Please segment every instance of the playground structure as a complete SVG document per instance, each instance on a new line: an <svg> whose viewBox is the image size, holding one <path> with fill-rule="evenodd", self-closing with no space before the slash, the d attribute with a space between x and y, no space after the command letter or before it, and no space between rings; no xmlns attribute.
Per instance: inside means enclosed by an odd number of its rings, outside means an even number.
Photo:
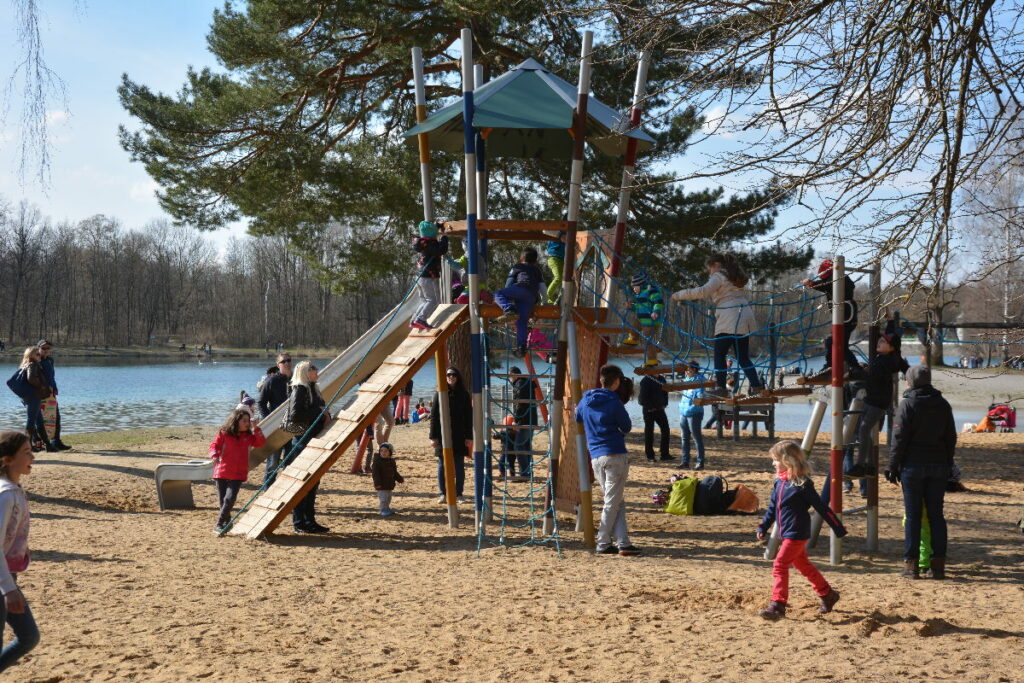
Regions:
<svg viewBox="0 0 1024 683"><path fill-rule="evenodd" d="M290 511L374 421L377 415L431 357L436 362L448 522L454 529L460 522L454 484L454 460L444 376L447 343L469 326L473 433L474 526L479 544L559 544L557 513L574 515L586 547L595 547L590 465L582 430L571 415L585 388L596 384L599 368L612 356L637 354L637 348L620 344L619 337L630 333L655 346L665 362L657 366L636 368L636 374L676 374L687 358L707 356L713 341L714 316L705 305L690 302L670 309L656 332L644 333L631 318L629 276L645 271L645 264L622 253L638 149L654 142L639 129L649 55L641 54L629 119L589 97L592 33L584 33L579 82L575 89L531 59L485 85L472 62L472 40L468 29L463 31L463 99L427 117L421 51L412 50L417 126L407 133L419 146L425 220L434 220L429 152L432 144L449 149L460 140L465 153L466 188L466 220L446 223L447 234L466 239L469 304L442 304L431 317L432 330L408 330L413 305L408 292L400 305L324 370L321 389L331 404L360 383L355 399L301 453L290 453L273 483L244 505L224 533L256 538L272 533ZM524 374L536 382L536 405L549 416L533 425L515 425L547 443L512 455L529 456L529 487L515 495L494 471L493 435L508 428L504 419L516 409L505 384L492 387L491 380L507 380L508 374L495 369L514 347L509 328L489 322L502 313L496 305L480 303L479 294L489 240L536 241L553 232L564 232L566 249L560 305L537 305L533 324L557 337L555 369L537 372L528 349ZM736 421L755 409L764 416L770 436L774 431L774 404L785 397L810 395L813 387L777 387L779 358L806 365L827 326L817 319L822 297L805 290L762 295L751 301L762 327L753 335L760 346L754 366L764 375L766 390L757 396L744 396L738 379L732 397L707 401ZM494 154L572 156L567 217L560 221L515 221L486 219L486 151ZM616 226L610 230L581 230L579 225L584 145L588 142L604 153L623 154L624 164ZM842 512L843 386L842 344L833 346L831 472L833 509ZM290 436L279 429L281 408L263 422L269 444L251 455L250 468L287 443ZM538 118L521 117L510 107L527 93L531 104L547 103ZM834 297L842 301L843 257L837 255ZM877 543L877 476L873 481L874 535ZM691 385L670 377L665 390L687 389ZM841 562L841 547L833 537L833 562ZM833 312L832 329L842 329L839 307ZM513 521L511 504L528 512ZM679 281L695 281L691 275L678 270ZM869 495L868 513L870 538L872 499ZM496 535L487 532L497 517Z"/></svg>

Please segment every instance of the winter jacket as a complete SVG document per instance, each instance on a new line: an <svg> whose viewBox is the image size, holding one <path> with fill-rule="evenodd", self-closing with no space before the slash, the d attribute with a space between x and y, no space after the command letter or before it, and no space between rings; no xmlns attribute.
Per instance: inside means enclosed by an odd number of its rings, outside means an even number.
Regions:
<svg viewBox="0 0 1024 683"><path fill-rule="evenodd" d="M854 298L855 284L848 274L844 279L844 288L845 292L843 319L845 324L857 326L858 306ZM831 310L833 302L833 277L831 271L820 275L809 280L808 286L824 294Z"/></svg>
<svg viewBox="0 0 1024 683"><path fill-rule="evenodd" d="M473 439L472 401L468 392L463 389L453 389L448 389L449 416L453 451L458 456L465 457L469 455L465 442ZM429 438L440 443L442 438L438 394L435 391L430 413L430 425ZM440 454L440 449L435 449L436 453Z"/></svg>
<svg viewBox="0 0 1024 683"><path fill-rule="evenodd" d="M49 398L52 394L51 388L47 380L45 372L39 362L35 361L31 361L26 368L26 379L32 386L34 390L36 398L41 399Z"/></svg>
<svg viewBox="0 0 1024 683"><path fill-rule="evenodd" d="M545 295L540 288L543 279L543 275L539 267L535 264L521 263L516 263L511 268L506 280L505 287L517 286L534 293L538 301L542 300Z"/></svg>
<svg viewBox="0 0 1024 683"><path fill-rule="evenodd" d="M536 397L534 379L527 377L519 377L513 382L512 391L512 398L516 401L530 401L530 403L514 403L512 408L515 425L537 425L537 418Z"/></svg>
<svg viewBox="0 0 1024 683"><path fill-rule="evenodd" d="M638 293L633 295L633 309L641 326L648 327L661 323L661 319L664 314L664 306L662 293L659 288L653 285L648 285ZM653 313L657 313L659 317L656 322L652 317Z"/></svg>
<svg viewBox="0 0 1024 683"><path fill-rule="evenodd" d="M615 392L605 388L598 388L586 391L575 410L575 420L583 424L591 459L607 455L626 454L625 435L631 431L632 423L621 398Z"/></svg>
<svg viewBox="0 0 1024 683"><path fill-rule="evenodd" d="M396 461L393 457L387 458L378 457L374 457L374 461L371 467L371 474L375 490L380 491L394 491L396 483L404 483L404 478L398 473Z"/></svg>
<svg viewBox="0 0 1024 683"><path fill-rule="evenodd" d="M778 522L780 538L792 540L809 540L811 523L809 510L812 506L836 533L839 537L845 536L847 531L832 510L825 505L809 479L799 486L789 482L786 473L782 473L776 480L773 487L766 512L758 526L758 533L768 534L773 523Z"/></svg>
<svg viewBox="0 0 1024 683"><path fill-rule="evenodd" d="M546 244L545 253L548 258L556 258L564 260L566 246L564 242L560 240L549 240Z"/></svg>
<svg viewBox="0 0 1024 683"><path fill-rule="evenodd" d="M55 370L53 358L49 356L39 361L39 362L45 376L47 384L51 387L53 394L57 394L59 391L55 381Z"/></svg>
<svg viewBox="0 0 1024 683"><path fill-rule="evenodd" d="M666 381L662 375L648 376L643 377L640 383L638 402L645 412L660 410L668 406L668 393L663 389Z"/></svg>
<svg viewBox="0 0 1024 683"><path fill-rule="evenodd" d="M866 394L864 399L865 403L877 408L888 409L892 402L894 387L893 375L899 372L906 372L909 368L907 361L894 352L887 354L877 354L874 360L869 363L866 369L858 368L851 368L849 373L852 378L862 380Z"/></svg>
<svg viewBox="0 0 1024 683"><path fill-rule="evenodd" d="M951 406L934 387L928 385L907 390L895 413L889 459L889 470L897 472L907 465L939 464L952 466L957 442L957 432Z"/></svg>
<svg viewBox="0 0 1024 683"><path fill-rule="evenodd" d="M286 420L288 423L312 426L313 422L321 415L325 406L325 402L315 385L298 384L292 387ZM325 426L325 420L320 421L317 431Z"/></svg>
<svg viewBox="0 0 1024 683"><path fill-rule="evenodd" d="M290 390L289 382L291 378L280 372L268 377L259 391L257 402L257 416L261 419L266 418L274 410L287 400Z"/></svg>
<svg viewBox="0 0 1024 683"><path fill-rule="evenodd" d="M4 478L0 478L0 539L2 539L5 561L0 564L0 592L5 595L17 589L13 575L26 570L30 562L30 553L28 545L30 518L27 497L22 487Z"/></svg>
<svg viewBox="0 0 1024 683"><path fill-rule="evenodd" d="M679 406L680 417L685 418L697 416L703 416L704 412L703 406L694 404L695 399L702 397L705 389L701 388L682 390ZM698 373L692 377L686 377L684 381L689 382L705 382L705 375Z"/></svg>
<svg viewBox="0 0 1024 683"><path fill-rule="evenodd" d="M237 481L245 481L248 477L249 449L262 447L267 441L258 426L254 426L251 432L241 433L235 437L220 430L210 445L208 453L211 458L217 458L213 478Z"/></svg>
<svg viewBox="0 0 1024 683"><path fill-rule="evenodd" d="M685 300L708 299L716 306L716 316L715 335L723 334L739 336L750 335L755 329L755 322L753 313L743 289L733 284L720 271L711 275L707 283L701 286L680 290L671 295L672 300Z"/></svg>
<svg viewBox="0 0 1024 683"><path fill-rule="evenodd" d="M425 278L431 278L435 279L440 277L442 260L440 257L448 253L448 237L442 235L439 239L432 238L418 237L413 240L413 249L420 254L416 264L421 270L419 276Z"/></svg>

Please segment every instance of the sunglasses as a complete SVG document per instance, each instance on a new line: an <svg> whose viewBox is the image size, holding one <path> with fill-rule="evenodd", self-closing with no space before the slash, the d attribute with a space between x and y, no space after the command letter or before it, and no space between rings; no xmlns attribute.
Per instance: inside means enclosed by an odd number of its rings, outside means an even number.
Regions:
<svg viewBox="0 0 1024 683"><path fill-rule="evenodd" d="M290 359L284 359L279 361L278 360L278 364L288 364L292 363L292 360Z"/></svg>
<svg viewBox="0 0 1024 683"><path fill-rule="evenodd" d="M458 375L455 373L446 373L446 377L456 377L457 379Z"/></svg>

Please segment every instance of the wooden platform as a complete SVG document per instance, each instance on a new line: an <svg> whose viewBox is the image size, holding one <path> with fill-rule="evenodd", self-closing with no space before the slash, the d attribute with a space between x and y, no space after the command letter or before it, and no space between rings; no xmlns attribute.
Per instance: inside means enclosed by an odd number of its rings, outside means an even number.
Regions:
<svg viewBox="0 0 1024 683"><path fill-rule="evenodd" d="M609 353L613 355L642 355L645 351L645 344L630 345L620 344L618 345L613 345L609 347Z"/></svg>
<svg viewBox="0 0 1024 683"><path fill-rule="evenodd" d="M325 432L312 440L278 476L273 484L257 498L227 533L255 539L273 531L308 492L375 419L382 406L386 405L433 355L436 350L468 317L468 305L440 305L429 321L436 330L412 332L395 351L386 357L376 370L361 386L354 402L336 417Z"/></svg>
<svg viewBox="0 0 1024 683"><path fill-rule="evenodd" d="M687 368L692 367L685 363L681 362L671 365L662 365L646 367L638 367L634 369L634 374L641 376L648 375L666 374L673 373L681 373Z"/></svg>
<svg viewBox="0 0 1024 683"><path fill-rule="evenodd" d="M561 307L557 305L536 305L531 314L532 318L547 320L558 320L561 316ZM491 320L502 315L503 311L497 304L489 303L481 303L480 308L481 318Z"/></svg>
<svg viewBox="0 0 1024 683"><path fill-rule="evenodd" d="M715 388L716 384L715 380L708 380L701 382L696 381L667 383L661 387L667 392L682 391L696 389L711 389Z"/></svg>
<svg viewBox="0 0 1024 683"><path fill-rule="evenodd" d="M805 396L813 393L814 389L809 386L804 387L789 387L779 388L768 391L765 392L765 395L776 397Z"/></svg>
<svg viewBox="0 0 1024 683"><path fill-rule="evenodd" d="M544 231L568 231L568 221L526 221L481 219L476 222L479 239L514 241L537 241L551 238ZM467 233L466 220L444 222L445 234L456 237L464 237Z"/></svg>

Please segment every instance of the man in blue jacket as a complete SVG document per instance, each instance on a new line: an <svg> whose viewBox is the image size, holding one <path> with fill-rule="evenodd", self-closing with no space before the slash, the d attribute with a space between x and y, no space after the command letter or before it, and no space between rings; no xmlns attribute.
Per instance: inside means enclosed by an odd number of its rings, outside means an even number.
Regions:
<svg viewBox="0 0 1024 683"><path fill-rule="evenodd" d="M640 554L640 550L629 542L625 511L624 493L628 476L629 462L624 436L632 430L631 420L625 408L624 401L617 392L624 379L622 371L617 365L606 365L600 369L600 388L590 390L585 393L575 411L575 420L583 425L594 474L604 493L604 502L598 531L596 552L600 554L630 556Z"/></svg>
<svg viewBox="0 0 1024 683"><path fill-rule="evenodd" d="M50 354L53 345L46 339L42 339L36 344L40 351L41 358L40 365L48 383L52 390L54 399L58 394L58 389L55 379L55 371L54 362ZM58 450L70 450L72 447L64 443L61 439L61 417L59 403L56 408L54 434L50 443Z"/></svg>

